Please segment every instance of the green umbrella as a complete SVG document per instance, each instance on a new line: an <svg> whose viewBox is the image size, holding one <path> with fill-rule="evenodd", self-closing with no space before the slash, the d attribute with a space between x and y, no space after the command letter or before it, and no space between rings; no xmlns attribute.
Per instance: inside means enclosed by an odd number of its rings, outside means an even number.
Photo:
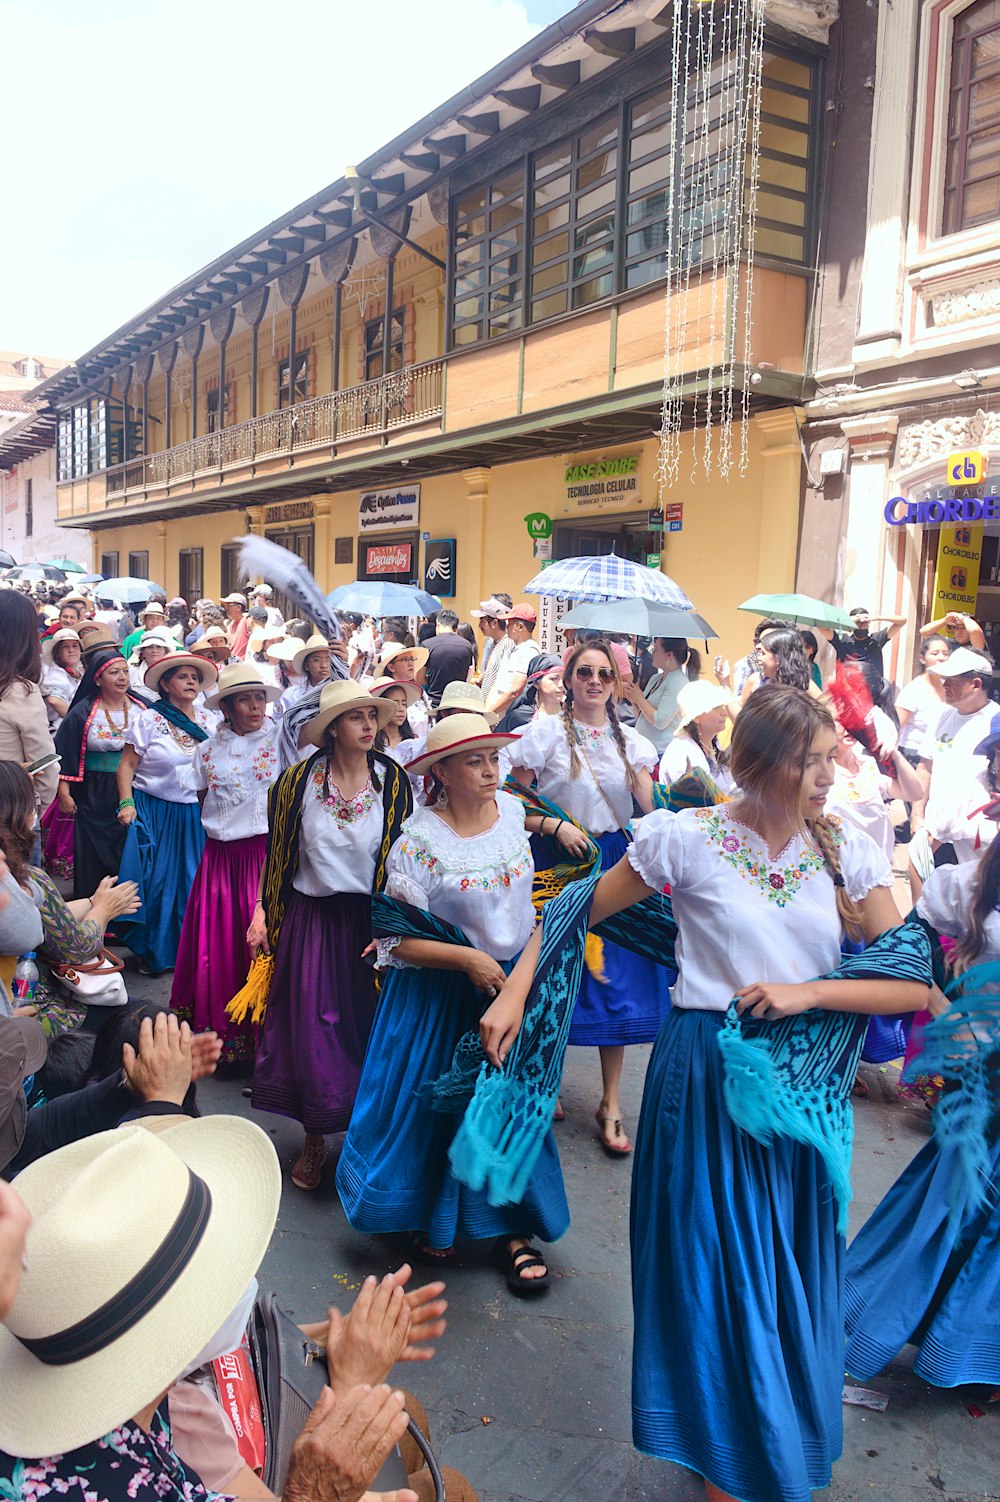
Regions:
<svg viewBox="0 0 1000 1502"><path fill-rule="evenodd" d="M58 559L54 560L47 560L49 566L57 567L65 573L85 574L87 571L84 566L74 561L66 559Z"/></svg>
<svg viewBox="0 0 1000 1502"><path fill-rule="evenodd" d="M854 622L844 609L806 595L794 593L757 594L740 605L738 609L766 618L772 618L811 627L853 630Z"/></svg>

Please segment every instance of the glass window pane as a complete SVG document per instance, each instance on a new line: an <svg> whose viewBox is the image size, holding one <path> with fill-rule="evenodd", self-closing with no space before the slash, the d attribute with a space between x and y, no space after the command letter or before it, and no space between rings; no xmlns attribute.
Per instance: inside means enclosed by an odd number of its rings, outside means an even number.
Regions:
<svg viewBox="0 0 1000 1502"><path fill-rule="evenodd" d="M611 242L582 254L573 258L573 275L574 279L586 276L611 263L613 254Z"/></svg>
<svg viewBox="0 0 1000 1502"><path fill-rule="evenodd" d="M787 128L770 121L761 121L761 146L795 157L806 158L809 152L809 138L806 132Z"/></svg>
<svg viewBox="0 0 1000 1502"><path fill-rule="evenodd" d="M767 255L786 260L802 262L804 254L804 240L800 234L758 224L755 237L755 248L758 254Z"/></svg>
<svg viewBox="0 0 1000 1502"><path fill-rule="evenodd" d="M638 160L654 152L662 156L669 150L671 133L669 120L665 120L641 133L633 135L629 149L629 156L632 161Z"/></svg>
<svg viewBox="0 0 1000 1502"><path fill-rule="evenodd" d="M757 213L761 218L773 220L790 226L803 227L805 223L805 204L760 190L757 196Z"/></svg>
<svg viewBox="0 0 1000 1502"><path fill-rule="evenodd" d="M568 167L571 159L571 141L560 143L544 152L536 155L534 168L536 181L540 178L558 170Z"/></svg>
<svg viewBox="0 0 1000 1502"><path fill-rule="evenodd" d="M456 243L460 245L466 241L477 238L484 233L485 225L485 220L483 216L479 216L469 220L456 228Z"/></svg>
<svg viewBox="0 0 1000 1502"><path fill-rule="evenodd" d="M971 5L956 18L955 27L956 38L963 38L974 34L994 23L1000 24L1000 0L989 0L989 4L982 0L978 3Z"/></svg>
<svg viewBox="0 0 1000 1502"><path fill-rule="evenodd" d="M535 186L533 200L533 206L536 211L544 207L548 204L568 195L570 188L570 180L569 173L565 172L548 180L545 184Z"/></svg>
<svg viewBox="0 0 1000 1502"><path fill-rule="evenodd" d="M631 122L633 131L637 131L670 113L670 90L663 89L634 104L631 111Z"/></svg>
<svg viewBox="0 0 1000 1502"><path fill-rule="evenodd" d="M994 175L1000 162L1000 129L980 133L969 138L965 174L967 178L978 178L987 175Z"/></svg>
<svg viewBox="0 0 1000 1502"><path fill-rule="evenodd" d="M608 272L603 275L594 279L575 286L572 291L572 307L577 308L587 306L610 294L612 290L612 273Z"/></svg>
<svg viewBox="0 0 1000 1502"><path fill-rule="evenodd" d="M519 191L523 185L523 171L520 167L493 182L490 191L490 202L494 203Z"/></svg>
<svg viewBox="0 0 1000 1502"><path fill-rule="evenodd" d="M493 234L509 226L517 225L516 233L519 238L521 231L521 222L523 218L523 205L520 199L509 202L491 212L490 219L490 229Z"/></svg>
<svg viewBox="0 0 1000 1502"><path fill-rule="evenodd" d="M1000 178L994 177L968 186L965 193L965 223L969 225L982 223L1000 216Z"/></svg>
<svg viewBox="0 0 1000 1502"><path fill-rule="evenodd" d="M667 209L668 191L665 186L653 190L646 194L635 199L627 207L627 223L631 225L652 217L662 218Z"/></svg>
<svg viewBox="0 0 1000 1502"><path fill-rule="evenodd" d="M482 210L485 206L485 185L481 185L473 189L469 190L457 199L455 207L456 219L463 219Z"/></svg>
<svg viewBox="0 0 1000 1502"><path fill-rule="evenodd" d="M522 237L522 227L520 223L510 227L505 232L490 241L489 255L491 260L499 256L509 256L516 253L520 246Z"/></svg>
<svg viewBox="0 0 1000 1502"><path fill-rule="evenodd" d="M522 313L519 306L490 319L489 324L489 337L494 338L520 328L522 324Z"/></svg>
<svg viewBox="0 0 1000 1502"><path fill-rule="evenodd" d="M536 297L540 294L564 283L567 277L568 269L568 262L562 261L557 263L538 272L533 275L531 284L532 294Z"/></svg>
<svg viewBox="0 0 1000 1502"><path fill-rule="evenodd" d="M617 150L612 150L599 154L579 167L577 172L576 185L578 191L591 185L607 174L615 171L617 160Z"/></svg>
<svg viewBox="0 0 1000 1502"><path fill-rule="evenodd" d="M647 225L641 230L631 233L626 238L626 257L631 258L640 255L646 255L666 250L667 242L667 226L664 221Z"/></svg>
<svg viewBox="0 0 1000 1502"><path fill-rule="evenodd" d="M574 237L574 248L581 249L590 245L606 236L610 236L613 232L614 219L610 216L603 216L577 228Z"/></svg>
<svg viewBox="0 0 1000 1502"><path fill-rule="evenodd" d="M491 314L503 310L520 301L521 284L519 279L515 279L504 286L491 292L489 296L489 310Z"/></svg>
<svg viewBox="0 0 1000 1502"><path fill-rule="evenodd" d="M481 323L470 323L454 329L453 344L456 347L465 347L481 341L483 336Z"/></svg>
<svg viewBox="0 0 1000 1502"><path fill-rule="evenodd" d="M478 245L461 249L456 255L455 261L456 273L463 273L481 263L484 256L484 245L481 241Z"/></svg>
<svg viewBox="0 0 1000 1502"><path fill-rule="evenodd" d="M601 209L613 205L616 193L616 184L614 178L582 195L576 200L576 215L578 219L583 218Z"/></svg>
<svg viewBox="0 0 1000 1502"><path fill-rule="evenodd" d="M490 269L490 286L495 286L520 273L521 263L519 256L510 256L493 263Z"/></svg>
<svg viewBox="0 0 1000 1502"><path fill-rule="evenodd" d="M760 163L760 181L782 187L804 194L807 190L807 170L805 164L799 165L773 160L762 156Z"/></svg>
<svg viewBox="0 0 1000 1502"><path fill-rule="evenodd" d="M666 256L662 254L633 264L627 267L625 277L625 285L628 290L643 286L655 280L665 277L667 273Z"/></svg>
<svg viewBox="0 0 1000 1502"><path fill-rule="evenodd" d="M970 91L969 127L976 130L1000 123L1000 72L992 77L973 86Z"/></svg>
<svg viewBox="0 0 1000 1502"><path fill-rule="evenodd" d="M535 241L532 248L532 261L535 266L549 261L557 257L563 257L568 254L569 246L569 238L567 233L561 233L549 237L546 241Z"/></svg>
<svg viewBox="0 0 1000 1502"><path fill-rule="evenodd" d="M553 293L532 302L532 321L539 321L566 312L567 308L567 295L565 290Z"/></svg>
<svg viewBox="0 0 1000 1502"><path fill-rule="evenodd" d="M483 269L478 269L473 273L456 279L455 286L455 298L459 299L469 296L482 288L485 274Z"/></svg>
<svg viewBox="0 0 1000 1502"><path fill-rule="evenodd" d="M481 309L481 301L478 297L455 302L454 316L457 321L477 316Z"/></svg>
<svg viewBox="0 0 1000 1502"><path fill-rule="evenodd" d="M610 114L580 135L577 155L578 159L588 157L602 146L615 143L617 139L617 114Z"/></svg>
<svg viewBox="0 0 1000 1502"><path fill-rule="evenodd" d="M631 195L651 186L665 184L668 180L667 164L661 160L652 160L644 165L631 171L628 176L628 193Z"/></svg>
<svg viewBox="0 0 1000 1502"><path fill-rule="evenodd" d="M993 68L1000 60L1000 26L998 28L976 38L972 44L972 64L974 73L978 75L982 71Z"/></svg>
<svg viewBox="0 0 1000 1502"><path fill-rule="evenodd" d="M779 117L786 120L807 123L810 115L810 100L773 88L768 88L766 80L761 95L761 110L763 114Z"/></svg>
<svg viewBox="0 0 1000 1502"><path fill-rule="evenodd" d="M569 205L566 203L557 208L548 210L544 213L536 216L533 222L533 235L536 240L549 231L568 224L569 220Z"/></svg>

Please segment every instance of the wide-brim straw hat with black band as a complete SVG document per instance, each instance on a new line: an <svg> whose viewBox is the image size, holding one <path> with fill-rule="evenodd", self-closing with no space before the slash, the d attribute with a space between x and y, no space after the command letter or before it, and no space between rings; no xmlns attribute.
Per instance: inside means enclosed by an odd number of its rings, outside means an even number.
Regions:
<svg viewBox="0 0 1000 1502"><path fill-rule="evenodd" d="M378 728L384 728L395 716L395 705L390 701L380 697L374 697L351 680L337 680L326 685L321 692L318 714L307 722L300 735L300 743L305 742L318 747L322 745L326 730L334 720L350 710L376 708Z"/></svg>
<svg viewBox="0 0 1000 1502"><path fill-rule="evenodd" d="M299 643L297 649L291 656L291 662L295 673L303 673L306 659L315 652L329 653L329 644L326 638L318 634L314 634L303 643Z"/></svg>
<svg viewBox="0 0 1000 1502"><path fill-rule="evenodd" d="M437 717L455 712L471 713L482 717L492 726L496 725L499 716L485 709L485 698L481 689L477 685L455 680L444 687L437 709L431 712Z"/></svg>
<svg viewBox="0 0 1000 1502"><path fill-rule="evenodd" d="M0 1363L5 1394L0 1409L0 1449L15 1457L36 1458L69 1452L112 1431L162 1395L206 1346L238 1303L259 1265L275 1225L280 1195L280 1169L272 1142L260 1127L239 1117L213 1115L153 1132L137 1125L95 1135L44 1156L18 1176L18 1192L32 1215L25 1270L13 1309L0 1329Z"/></svg>
<svg viewBox="0 0 1000 1502"><path fill-rule="evenodd" d="M222 627L210 627L192 644L188 650L197 655L206 654L215 650L225 648L228 654L230 647L230 641Z"/></svg>
<svg viewBox="0 0 1000 1502"><path fill-rule="evenodd" d="M223 667L219 673L216 690L205 697L205 707L212 710L219 709L223 700L242 692L263 691L267 702L272 703L281 696L281 690L272 682L267 682L259 671L251 664L237 662Z"/></svg>
<svg viewBox="0 0 1000 1502"><path fill-rule="evenodd" d="M215 664L204 657L187 652L175 652L161 659L147 670L143 680L145 687L154 691L159 691L159 684L163 675L173 669L185 666L193 667L198 673L202 691L214 686L218 678L218 669Z"/></svg>
<svg viewBox="0 0 1000 1502"><path fill-rule="evenodd" d="M414 658L416 672L426 665L429 655L428 650L424 647L412 647L399 643L390 643L383 646L381 653L373 668L374 677L392 676L387 670L390 663L398 657L406 655Z"/></svg>
<svg viewBox="0 0 1000 1502"><path fill-rule="evenodd" d="M495 733L483 715L467 714L455 714L436 722L428 733L425 754L406 765L408 774L419 776L427 774L441 760L457 753L499 747L520 739L517 734Z"/></svg>
<svg viewBox="0 0 1000 1502"><path fill-rule="evenodd" d="M419 684L412 681L400 681L387 677L377 679L367 684L367 691L374 696L381 697L389 689L401 690L405 691L407 709L413 705L422 695L422 690Z"/></svg>

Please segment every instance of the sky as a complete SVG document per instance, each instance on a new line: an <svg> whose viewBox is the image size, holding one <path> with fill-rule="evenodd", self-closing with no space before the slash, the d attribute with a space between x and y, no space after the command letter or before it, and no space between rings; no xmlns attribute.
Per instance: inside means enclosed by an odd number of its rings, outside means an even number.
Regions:
<svg viewBox="0 0 1000 1502"><path fill-rule="evenodd" d="M238 0L0 0L0 30L6 127L0 181L0 348L77 358L198 268L326 185L496 63L573 6L569 0Z"/></svg>

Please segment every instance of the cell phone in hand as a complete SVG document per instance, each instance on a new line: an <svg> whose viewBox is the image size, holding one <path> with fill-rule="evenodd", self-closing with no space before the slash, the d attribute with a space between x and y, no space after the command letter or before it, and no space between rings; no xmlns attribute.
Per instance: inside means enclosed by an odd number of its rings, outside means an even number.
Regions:
<svg viewBox="0 0 1000 1502"><path fill-rule="evenodd" d="M29 776L35 776L53 765L62 762L60 757L57 753L53 752L47 754L33 762L26 765L25 769Z"/></svg>

